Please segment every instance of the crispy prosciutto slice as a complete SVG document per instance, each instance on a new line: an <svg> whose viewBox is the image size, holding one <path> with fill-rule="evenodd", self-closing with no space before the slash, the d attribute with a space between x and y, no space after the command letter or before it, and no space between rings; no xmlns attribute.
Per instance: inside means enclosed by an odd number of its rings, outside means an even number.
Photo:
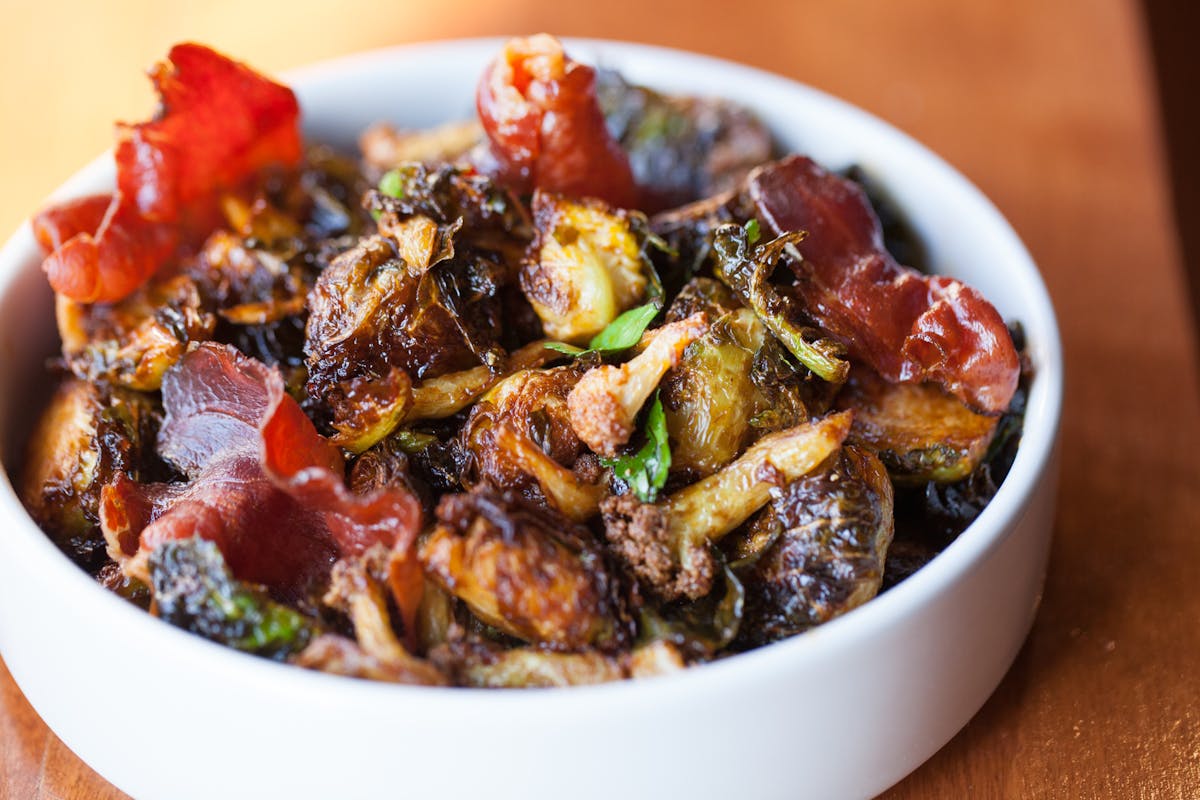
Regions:
<svg viewBox="0 0 1200 800"><path fill-rule="evenodd" d="M208 342L185 356L163 381L164 422L159 435L159 454L189 478L186 484L139 484L121 478L104 489L101 504L101 525L118 561L146 555L164 542L197 536L216 542L237 579L268 585L284 596L298 596L325 576L337 558L358 555L378 543L408 557L420 524L419 503L405 490L385 487L365 496L352 493L343 483L344 464L340 450L321 437L295 401L285 393L280 373L227 347ZM395 589L407 617L413 591L403 581Z"/></svg>
<svg viewBox="0 0 1200 800"><path fill-rule="evenodd" d="M996 415L1007 409L1017 386L1020 368L1015 346L1000 314L979 292L950 277L925 275L897 263L884 248L880 223L858 185L826 171L807 157L793 156L756 169L747 179L747 190L760 218L778 235L803 230L809 234L796 245L803 259L791 261L796 277L794 289L808 314L823 328L845 342L852 357L867 363L891 382L937 383L978 412Z"/></svg>
<svg viewBox="0 0 1200 800"><path fill-rule="evenodd" d="M575 197L596 197L618 207L629 208L637 204L637 189L628 158L609 132L597 98L595 69L568 58L558 40L544 33L532 37L511 39L496 60L484 71L476 96L478 114L489 141L494 168L486 169L515 191L526 194L536 188Z"/></svg>
<svg viewBox="0 0 1200 800"><path fill-rule="evenodd" d="M204 237L217 220L217 193L239 186L265 167L275 165L291 166L299 162L303 151L298 126L299 107L291 90L206 47L187 43L176 45L150 75L162 103L155 119L141 124L119 125L116 150L117 192L64 202L41 211L33 220L34 233L47 255L42 265L54 290L80 302L113 302L123 298L149 279L180 244Z"/></svg>

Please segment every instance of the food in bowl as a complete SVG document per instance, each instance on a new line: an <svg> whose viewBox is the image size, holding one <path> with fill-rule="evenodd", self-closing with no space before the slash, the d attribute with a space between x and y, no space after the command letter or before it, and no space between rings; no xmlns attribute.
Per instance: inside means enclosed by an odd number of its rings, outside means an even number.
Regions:
<svg viewBox="0 0 1200 800"><path fill-rule="evenodd" d="M958 281L901 266L892 253L919 251L894 208L801 155L778 158L766 127L733 102L661 95L573 61L551 37L511 41L481 78L477 121L414 132L379 126L363 134L361 163L301 143L291 92L203 47L180 45L154 76L164 103L158 120L121 129L116 193L55 205L34 219L57 300L64 379L34 435L22 485L26 506L55 542L100 581L169 622L238 649L333 673L410 683L509 686L591 683L676 669L798 634L856 607L930 558L976 515L1003 477L1020 433L1021 363L1015 339L987 300Z"/></svg>

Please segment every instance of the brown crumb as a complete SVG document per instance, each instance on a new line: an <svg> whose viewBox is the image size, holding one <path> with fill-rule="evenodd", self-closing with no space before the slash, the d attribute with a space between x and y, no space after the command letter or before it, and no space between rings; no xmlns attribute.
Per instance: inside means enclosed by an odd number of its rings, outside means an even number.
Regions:
<svg viewBox="0 0 1200 800"><path fill-rule="evenodd" d="M612 551L655 594L666 601L685 597L693 599L706 595L712 588L715 566L711 553L705 547L690 547L682 554L676 553L668 531L666 517L658 506L642 502L632 495L610 496L601 504L606 536Z"/></svg>

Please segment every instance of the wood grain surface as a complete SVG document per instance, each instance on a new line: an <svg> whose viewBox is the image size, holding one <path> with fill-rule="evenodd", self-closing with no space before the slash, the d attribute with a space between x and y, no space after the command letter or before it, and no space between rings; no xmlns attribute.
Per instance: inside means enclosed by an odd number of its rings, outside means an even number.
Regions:
<svg viewBox="0 0 1200 800"><path fill-rule="evenodd" d="M1031 637L999 691L956 739L892 791L887 798L1195 798L1200 796L1200 467L1200 404L1196 331L1188 310L1168 194L1152 75L1139 6L1122 0L942 0L730 3L714 0L654 4L616 0L587 4L453 0L425 4L347 0L335 3L112 0L102 5L9 2L0 36L0 161L3 165L0 228L9 232L60 180L111 143L111 121L145 117L152 98L138 73L180 39L202 40L270 72L355 50L414 40L536 31L627 39L697 50L770 69L840 95L903 128L946 157L996 202L1025 240L1046 277L1059 314L1068 365L1059 509L1045 598ZM44 727L0 665L0 797L73 800L124 797L80 762Z"/></svg>

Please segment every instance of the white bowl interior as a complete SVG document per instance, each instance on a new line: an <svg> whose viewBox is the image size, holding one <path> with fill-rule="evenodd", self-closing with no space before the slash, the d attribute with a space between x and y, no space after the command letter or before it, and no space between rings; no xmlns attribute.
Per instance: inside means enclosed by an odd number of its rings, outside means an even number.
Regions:
<svg viewBox="0 0 1200 800"><path fill-rule="evenodd" d="M385 686L319 675L237 654L166 626L103 591L59 554L25 514L6 479L0 479L0 557L20 560L27 585L52 591L83 625L109 632L107 642L158 658L184 674L197 671L236 698L273 708L301 702L309 714L293 721L353 719L379 735L393 718L442 719L439 730L461 725L493 738L494 757L479 761L501 771L520 761L502 741L506 722L519 715L518 731L557 730L565 741L592 742L592 735L570 726L622 713L646 721L644 731L628 730L627 778L596 783L606 790L651 780L658 763L635 748L656 754L664 748L645 709L683 709L711 697L723 719L749 728L762 723L761 706L738 703L736 687L794 684L805 675L834 675L840 658L862 658L876 642L902 647L887 634L917 623L949 588L960 584L1018 528L1027 503L1050 474L1061 406L1061 353L1056 324L1044 285L1021 242L995 208L962 177L914 141L852 106L776 76L700 56L641 46L591 41L568 42L574 55L618 68L630 79L663 89L737 98L760 113L785 145L834 168L859 163L889 191L922 236L935 270L961 278L982 291L1006 317L1024 324L1036 376L1029 399L1024 439L1013 469L993 502L961 537L918 573L872 602L808 634L674 676L558 692L509 693ZM381 118L413 128L471 115L477 75L499 45L498 39L410 46L351 57L292 72L310 136L348 147L363 128ZM6 476L11 474L45 386L41 363L54 349L52 301L38 266L40 258L26 224L0 252L0 431ZM0 593L0 648L30 699L61 736L125 788L146 796L167 796L180 785L137 771L116 742L105 743L61 700L24 634L28 620ZM964 687L958 709L930 712L939 722L867 769L824 755L815 739L810 754L829 776L808 772L809 785L851 795L878 792L921 762L967 720L1006 669L1016 647L1007 641L984 679ZM839 718L835 702L845 686L831 691L830 707L806 698L829 736L861 737L860 721ZM103 190L112 183L112 165L100 158L65 185L57 197ZM305 797L335 786L316 775L293 788ZM677 716L701 737L711 715L691 712ZM1040 583L1040 565L1037 576L1017 643L1027 629ZM203 685L194 704L180 700L180 711L204 715ZM229 769L240 775L254 772L253 760L231 758ZM150 690L170 694L169 679L150 677ZM529 795L561 785L534 779ZM330 756L356 760L352 752L333 747ZM280 737L281 724L265 727L270 736ZM704 795L721 780L697 785ZM48 644L46 658L66 647ZM780 794L768 785L763 796Z"/></svg>

